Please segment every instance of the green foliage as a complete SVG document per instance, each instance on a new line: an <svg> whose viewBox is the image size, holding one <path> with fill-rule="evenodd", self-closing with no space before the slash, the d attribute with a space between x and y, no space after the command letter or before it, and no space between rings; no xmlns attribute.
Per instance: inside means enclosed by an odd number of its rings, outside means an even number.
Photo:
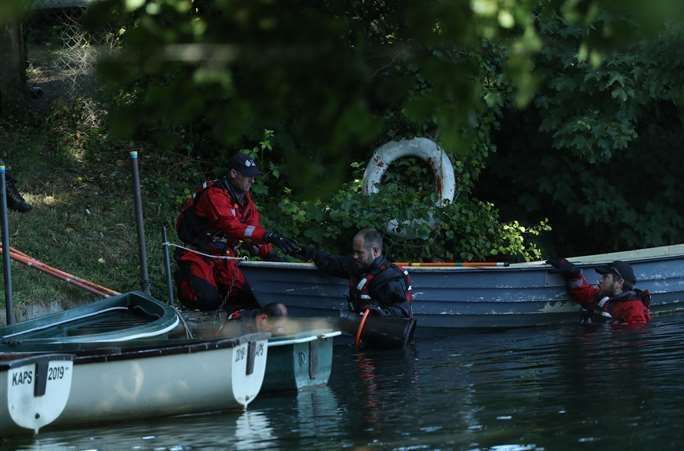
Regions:
<svg viewBox="0 0 684 451"><path fill-rule="evenodd" d="M0 138L4 144L1 155L16 178L19 189L34 208L27 214L10 213L11 245L48 264L116 290L122 291L139 288L137 244L131 187L130 144L114 140L99 125L102 112L84 98L68 103L55 103L47 114L30 114L19 117L5 117L0 120ZM136 146L140 151L140 167L145 215L148 258L155 295L164 299L165 288L161 267L161 227L173 225L177 211L176 199L183 199L196 182L202 178L197 160L149 152ZM28 269L15 263L13 267L15 299L18 304L63 301L68 305L77 300L83 301L95 297L33 269Z"/></svg>
<svg viewBox="0 0 684 451"><path fill-rule="evenodd" d="M392 182L382 190L390 197L375 205L357 195L349 163L367 160L374 147L395 138L426 136L436 139L453 158L459 182L459 214L486 207L470 194L494 149L490 136L499 126L502 109L509 105L535 111L541 119L531 132L540 137L531 148L553 150L559 155L529 154L535 171L521 169L506 176L509 182L525 176L519 198L530 200L528 223L537 223L546 216L531 180L540 174L558 174L581 161L591 165L608 164L641 136L637 125L645 107L655 100L641 95L648 80L651 56L642 51L637 57L629 46L637 36L652 37L665 16L675 22L682 12L676 1L633 2L554 0L543 1L473 0L413 2L407 1L294 2L286 4L265 1L110 0L94 6L92 17L117 19L123 48L100 66L102 76L111 82L116 96L113 125L119 136L152 142L154 146L200 158L204 165L220 170L232 149L252 149L269 175L266 183L255 188L265 211L284 207L284 217L272 216L272 221L302 228L313 217L324 228L317 239L340 239L349 228L370 224L380 227L386 220L415 212L415 218L425 217L419 200L403 195L392 197ZM587 200L580 170L569 184L541 180L542 193L584 214ZM467 243L453 251L484 257L484 246L467 252ZM263 129L275 132L268 148L261 147ZM476 219L483 224L494 223L495 210ZM591 176L586 187L596 188L597 177ZM589 225L597 220L581 217ZM430 254L421 248L419 256Z"/></svg>
<svg viewBox="0 0 684 451"><path fill-rule="evenodd" d="M13 21L26 15L30 11L32 0L7 0L0 3L0 26L2 26L9 22Z"/></svg>
<svg viewBox="0 0 684 451"><path fill-rule="evenodd" d="M684 136L681 117L684 55L682 51L682 26L670 24L654 37L646 37L621 49L603 54L601 64L597 65L577 51L585 37L592 32L592 25L571 24L557 16L540 23L541 36L545 44L535 63L543 81L531 105L521 112L507 111L497 142L498 152L489 162L488 170L479 193L505 207L505 215L530 220L548 217L553 225L555 247L563 254L592 253L598 251L620 250L676 243L684 240L684 219L680 207L684 198L677 187L682 177L682 152L678 151Z"/></svg>
<svg viewBox="0 0 684 451"><path fill-rule="evenodd" d="M509 261L540 259L541 253L535 243L541 232L549 230L545 220L533 227L524 227L516 221L502 223L494 204L461 198L443 208L433 208L436 200L432 177L428 169L409 159L399 160L383 180L381 192L370 197L362 194L361 173L366 163L354 163L353 168L357 177L337 191L328 199L304 200L293 198L289 189L285 188L277 195L264 188L255 189L257 201L266 214L264 219L268 226L277 227L280 231L304 244L343 254L349 252L352 237L361 228L372 227L385 232L392 219L398 224L398 231L416 238L410 239L386 233L387 251L392 258L403 260L440 260L451 261L498 259Z"/></svg>
<svg viewBox="0 0 684 451"><path fill-rule="evenodd" d="M115 129L122 137L153 140L163 149L188 149L192 154L216 162L225 148L237 149L258 138L262 129L274 130L278 137L277 154L284 165L299 176L288 181L299 192L314 186L319 193L332 192L348 175L348 162L368 158L371 148L394 137L433 136L452 154L461 157L473 153L476 160L491 150L487 137L494 123L486 117L497 112L503 71L508 75L517 104L526 105L539 83L534 72L534 57L541 49L536 19L557 10L577 21L587 20L604 1L590 1L588 6L571 0L537 1L470 0L414 2L406 1L295 2L286 4L260 1L110 0L94 5L90 17L118 21L123 48L100 66L102 75L114 85L117 101L113 117ZM476 177L482 165L478 164L465 177ZM505 56L491 49L493 43L506 49ZM614 24L604 18L605 28Z"/></svg>

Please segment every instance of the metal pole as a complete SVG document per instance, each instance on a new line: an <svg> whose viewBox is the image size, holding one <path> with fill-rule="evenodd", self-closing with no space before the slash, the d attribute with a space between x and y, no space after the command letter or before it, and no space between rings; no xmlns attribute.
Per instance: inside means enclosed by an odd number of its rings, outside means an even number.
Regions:
<svg viewBox="0 0 684 451"><path fill-rule="evenodd" d="M1 199L0 204L1 211L3 258L3 269L6 312L6 321L7 325L11 325L15 323L13 305L11 267L9 235L7 196L6 177L6 169L4 164L0 164L0 195Z"/></svg>
<svg viewBox="0 0 684 451"><path fill-rule="evenodd" d="M174 304L173 283L171 275L171 266L170 259L169 246L167 234L167 229L164 225L162 229L163 241L163 255L166 275L167 289L167 294L169 306Z"/></svg>
<svg viewBox="0 0 684 451"><path fill-rule="evenodd" d="M137 228L139 248L139 254L141 275L141 288L146 294L150 295L150 286L145 241L145 236L143 218L142 203L138 162L138 155L137 151L131 151L130 155L133 171L133 185L135 209L135 216Z"/></svg>

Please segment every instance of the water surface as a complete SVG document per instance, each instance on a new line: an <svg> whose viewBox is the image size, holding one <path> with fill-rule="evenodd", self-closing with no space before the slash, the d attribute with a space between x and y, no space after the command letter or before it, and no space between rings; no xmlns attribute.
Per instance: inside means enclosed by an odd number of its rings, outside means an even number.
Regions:
<svg viewBox="0 0 684 451"><path fill-rule="evenodd" d="M336 345L332 377L329 386L259 398L244 412L188 416L72 430L44 430L35 438L14 439L3 443L7 449L122 450L259 449L322 449L326 448L531 450L582 449L621 450L629 449L678 450L684 446L684 334L684 314L661 317L642 329L616 329L606 326L589 329L579 325L482 333L457 333L420 339L416 346L405 351L357 353L349 345Z"/></svg>

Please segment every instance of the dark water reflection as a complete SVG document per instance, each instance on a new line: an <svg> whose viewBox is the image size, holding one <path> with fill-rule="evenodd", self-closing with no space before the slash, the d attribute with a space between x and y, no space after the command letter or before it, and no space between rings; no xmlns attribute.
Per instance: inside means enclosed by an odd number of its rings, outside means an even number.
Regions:
<svg viewBox="0 0 684 451"><path fill-rule="evenodd" d="M333 374L329 386L256 400L247 412L194 416L68 431L44 431L36 438L4 443L10 449L137 449L141 450L342 448L409 449L486 449L503 450L536 449L681 449L684 433L680 425L684 417L684 314L659 318L645 328L633 330L573 326L422 338L413 350L387 353L356 353L348 346L337 346Z"/></svg>

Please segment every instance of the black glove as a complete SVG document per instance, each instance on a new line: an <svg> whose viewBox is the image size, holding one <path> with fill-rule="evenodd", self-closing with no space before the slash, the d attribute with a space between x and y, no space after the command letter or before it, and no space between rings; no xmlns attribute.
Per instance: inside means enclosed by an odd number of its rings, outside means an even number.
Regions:
<svg viewBox="0 0 684 451"><path fill-rule="evenodd" d="M283 262L283 259L279 256L273 252L268 253L263 259L264 261L273 262Z"/></svg>
<svg viewBox="0 0 684 451"><path fill-rule="evenodd" d="M564 258L556 258L552 259L548 259L545 263L551 265L561 273L564 277L569 278L576 278L580 276L580 271L575 265Z"/></svg>
<svg viewBox="0 0 684 451"><path fill-rule="evenodd" d="M299 252L295 257L299 258L299 259L308 261L315 260L315 258L318 252L316 248L309 246L301 246Z"/></svg>
<svg viewBox="0 0 684 451"><path fill-rule="evenodd" d="M282 236L278 232L274 231L268 231L265 236L265 241L271 243L275 245L282 250L285 254L290 255L295 255L299 252L300 248L298 244L292 240Z"/></svg>

